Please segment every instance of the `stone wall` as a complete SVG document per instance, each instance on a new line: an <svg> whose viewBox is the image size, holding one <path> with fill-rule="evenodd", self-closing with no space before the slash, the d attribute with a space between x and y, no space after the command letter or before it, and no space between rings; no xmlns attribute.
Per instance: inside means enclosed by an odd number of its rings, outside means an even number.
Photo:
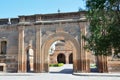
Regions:
<svg viewBox="0 0 120 80"><path fill-rule="evenodd" d="M1 57L4 56L4 61L0 63L5 63L6 65L6 70L4 71L11 72L16 72L17 71L17 67L18 55L18 32L14 30L7 30L3 31L5 30L0 30L0 43L2 41L6 41L7 43L7 45L6 54L0 54ZM0 58L1 61L3 59L1 58ZM1 49L1 45L0 47Z"/></svg>
<svg viewBox="0 0 120 80"><path fill-rule="evenodd" d="M70 43L72 47L72 51L71 49L68 51L68 55L70 55L69 53L73 53L73 71L76 72L88 72L87 61L87 55L84 49L85 42L82 38L82 34L86 34L86 27L88 26L88 22L86 20L84 11L82 11L80 12L63 13L47 14L30 15L24 16L25 15L17 17L19 18L4 19L0 19L0 38L1 42L3 40L7 41L7 53L5 56L5 60L6 61L2 62L6 64L6 71L9 72L26 72L26 52L29 46L30 46L33 48L34 52L34 71L37 72L47 72L49 71L48 67L49 61L48 57L48 52L51 44L55 41L60 40L64 40L70 42ZM65 53L65 50L63 50L63 52L55 50L59 53Z"/></svg>
<svg viewBox="0 0 120 80"><path fill-rule="evenodd" d="M114 58L112 55L108 57L108 70L110 73L114 72L112 73L119 72L120 72L120 58Z"/></svg>

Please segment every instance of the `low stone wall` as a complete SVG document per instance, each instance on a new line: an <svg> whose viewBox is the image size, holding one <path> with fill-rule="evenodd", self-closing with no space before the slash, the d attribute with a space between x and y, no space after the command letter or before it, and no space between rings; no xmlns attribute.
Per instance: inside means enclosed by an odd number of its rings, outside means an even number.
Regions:
<svg viewBox="0 0 120 80"><path fill-rule="evenodd" d="M109 61L108 64L108 71L111 72L120 72L120 61Z"/></svg>
<svg viewBox="0 0 120 80"><path fill-rule="evenodd" d="M17 61L15 60L16 59L8 56L0 56L0 72L17 72ZM2 68L3 68L3 69L2 70Z"/></svg>

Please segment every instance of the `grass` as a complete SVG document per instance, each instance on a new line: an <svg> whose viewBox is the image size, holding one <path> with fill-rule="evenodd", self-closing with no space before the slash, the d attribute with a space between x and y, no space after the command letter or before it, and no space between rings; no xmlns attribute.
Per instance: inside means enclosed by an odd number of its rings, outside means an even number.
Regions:
<svg viewBox="0 0 120 80"><path fill-rule="evenodd" d="M64 63L58 63L56 64L51 64L48 66L53 67L60 67L64 65Z"/></svg>

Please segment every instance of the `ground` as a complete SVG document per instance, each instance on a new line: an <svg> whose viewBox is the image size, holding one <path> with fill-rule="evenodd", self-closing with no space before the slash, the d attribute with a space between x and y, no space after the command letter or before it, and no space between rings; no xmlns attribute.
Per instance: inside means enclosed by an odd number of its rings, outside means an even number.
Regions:
<svg viewBox="0 0 120 80"><path fill-rule="evenodd" d="M101 73L97 74L99 73L94 73L96 75L91 74L93 73L90 74L87 73L81 74L76 75L72 74L72 65L70 64L66 64L68 65L64 65L63 67L53 68L55 67L50 67L50 72L48 73L0 73L0 80L120 80L120 75L116 73L115 75L109 75L109 73Z"/></svg>
<svg viewBox="0 0 120 80"><path fill-rule="evenodd" d="M120 80L120 77L115 77L111 76L113 77L108 76L110 77L106 76L77 76L70 74L60 74L46 73L39 74L35 73L36 74L31 74L23 75L25 74L21 75L8 76L10 75L2 76L0 76L0 80Z"/></svg>

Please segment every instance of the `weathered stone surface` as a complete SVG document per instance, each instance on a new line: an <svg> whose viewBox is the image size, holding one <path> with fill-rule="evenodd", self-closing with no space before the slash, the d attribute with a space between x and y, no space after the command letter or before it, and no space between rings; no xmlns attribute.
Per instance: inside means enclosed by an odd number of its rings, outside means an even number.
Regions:
<svg viewBox="0 0 120 80"><path fill-rule="evenodd" d="M33 50L34 54L34 72L40 73L43 72L49 72L49 62L50 64L49 58L49 54L48 54L50 46L56 41L60 40L64 40L65 42L69 42L70 46L66 46L66 49L62 50L64 49L59 48L59 53L65 53L66 56L70 55L72 52L73 60L73 72L89 72L90 70L90 66L89 68L90 61L84 48L85 42L82 38L82 35L88 35L88 33L86 32L88 28L88 23L84 16L85 12L70 12L72 13L67 13L45 14L26 16L19 16L19 18L15 18L11 19L8 21L8 19L0 19L0 58L0 64L4 64L3 63L6 65L4 69L5 72L27 72L27 51L29 48L30 46ZM6 41L7 43L7 47L6 54L1 54L1 43L2 41ZM101 67L105 68L102 72L105 72L106 69L106 61L104 61L100 64L104 65ZM66 57L66 63L69 63L68 59ZM69 47L69 51L66 53L65 50L67 50ZM57 53L56 56L58 55Z"/></svg>

